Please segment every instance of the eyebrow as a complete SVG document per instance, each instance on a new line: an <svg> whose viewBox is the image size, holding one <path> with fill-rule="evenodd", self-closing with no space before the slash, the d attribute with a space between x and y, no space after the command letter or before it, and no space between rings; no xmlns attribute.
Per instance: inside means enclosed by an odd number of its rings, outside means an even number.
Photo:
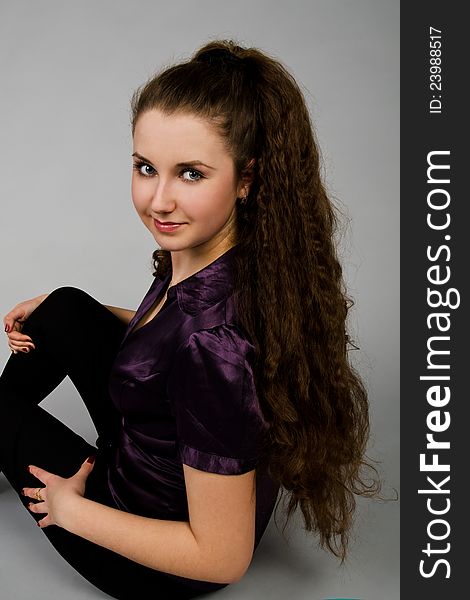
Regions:
<svg viewBox="0 0 470 600"><path fill-rule="evenodd" d="M215 167L210 166L199 160L194 160L190 161L182 162L176 164L177 167L194 166L201 165L210 169L215 170L216 170ZM136 157L149 164L152 165L151 161L146 158L135 151L131 156Z"/></svg>

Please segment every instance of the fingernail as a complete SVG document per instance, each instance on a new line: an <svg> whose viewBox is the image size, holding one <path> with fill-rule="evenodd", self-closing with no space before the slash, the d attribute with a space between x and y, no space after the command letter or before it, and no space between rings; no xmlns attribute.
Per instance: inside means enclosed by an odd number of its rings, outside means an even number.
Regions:
<svg viewBox="0 0 470 600"><path fill-rule="evenodd" d="M23 348L23 352L29 352L29 348Z"/></svg>
<svg viewBox="0 0 470 600"><path fill-rule="evenodd" d="M5 332L9 332L9 325L7 325L9 324L5 325Z"/></svg>
<svg viewBox="0 0 470 600"><path fill-rule="evenodd" d="M95 458L96 457L92 456L88 458L87 461L88 463L93 464L95 462Z"/></svg>

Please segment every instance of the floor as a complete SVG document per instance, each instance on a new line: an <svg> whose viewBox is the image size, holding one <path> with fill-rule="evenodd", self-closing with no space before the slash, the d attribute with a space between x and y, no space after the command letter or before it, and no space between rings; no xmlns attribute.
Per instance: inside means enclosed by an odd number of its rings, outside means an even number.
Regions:
<svg viewBox="0 0 470 600"><path fill-rule="evenodd" d="M316 547L315 537L304 533L297 513L286 531L287 543L272 520L258 548L249 571L240 582L216 593L219 600L258 600L266 598L273 600L323 600L334 598L381 600L399 600L398 567L398 527L393 523L398 521L398 507L396 502L369 504L359 507L358 530L348 563L340 568L334 559ZM57 554L40 529L35 526L32 518L24 509L4 476L0 474L0 597L4 600L49 600L54 597L64 597L68 600L88 600L110 598L76 573L61 556Z"/></svg>

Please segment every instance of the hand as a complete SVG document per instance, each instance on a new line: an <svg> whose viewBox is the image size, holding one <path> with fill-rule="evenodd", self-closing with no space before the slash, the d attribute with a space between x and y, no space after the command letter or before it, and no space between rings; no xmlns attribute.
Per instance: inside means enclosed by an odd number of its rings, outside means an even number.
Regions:
<svg viewBox="0 0 470 600"><path fill-rule="evenodd" d="M31 503L27 506L31 512L42 513L47 513L47 516L38 522L39 527L45 527L51 525L57 525L62 527L60 518L61 512L61 507L71 498L78 496L82 497L84 496L86 480L93 469L95 457L89 457L81 466L75 475L69 478L63 478L31 464L27 469L39 480L46 485L45 487L23 488L22 494L28 497L36 499L36 493L40 488L40 495L43 500L35 503Z"/></svg>
<svg viewBox="0 0 470 600"><path fill-rule="evenodd" d="M31 349L35 349L35 346L30 336L21 333L24 322L37 307L49 294L44 294L17 304L11 311L4 316L3 320L5 332L7 332L8 340L8 344L10 348L15 354L19 351L27 352Z"/></svg>

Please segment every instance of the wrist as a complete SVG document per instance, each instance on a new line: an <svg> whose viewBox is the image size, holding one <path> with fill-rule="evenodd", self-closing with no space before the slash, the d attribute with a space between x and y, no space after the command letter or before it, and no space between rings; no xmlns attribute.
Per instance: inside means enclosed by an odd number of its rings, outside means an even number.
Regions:
<svg viewBox="0 0 470 600"><path fill-rule="evenodd" d="M70 532L74 532L75 524L79 518L81 506L84 499L83 497L77 494L70 494L61 503L60 509L55 516L56 525Z"/></svg>

